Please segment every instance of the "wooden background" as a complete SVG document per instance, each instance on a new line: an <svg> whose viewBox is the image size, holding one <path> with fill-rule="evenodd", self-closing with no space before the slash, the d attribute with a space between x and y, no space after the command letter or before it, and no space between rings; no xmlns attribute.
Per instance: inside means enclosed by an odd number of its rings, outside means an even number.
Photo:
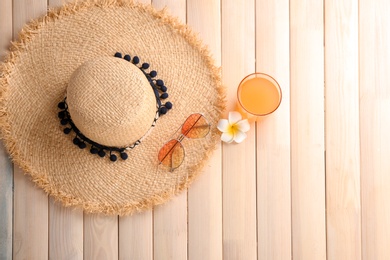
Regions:
<svg viewBox="0 0 390 260"><path fill-rule="evenodd" d="M247 74L257 71L268 73L278 80L282 88L284 98L280 107L276 112L252 126L245 142L239 145L221 145L200 177L189 190L161 207L132 217L106 217L98 215L85 215L82 211L63 208L34 186L17 166L12 165L2 148L0 158L0 259L154 259L158 260L181 259L244 259L295 259L390 260L390 36L390 0L157 0L151 3L158 9L167 6L170 12L191 26L209 46L218 65L222 65L223 82L228 89L228 111L234 110L236 101L235 94L238 83ZM61 0L0 0L0 56L4 55L11 39L17 37L18 32L26 21L44 14L48 8L60 5Z"/></svg>

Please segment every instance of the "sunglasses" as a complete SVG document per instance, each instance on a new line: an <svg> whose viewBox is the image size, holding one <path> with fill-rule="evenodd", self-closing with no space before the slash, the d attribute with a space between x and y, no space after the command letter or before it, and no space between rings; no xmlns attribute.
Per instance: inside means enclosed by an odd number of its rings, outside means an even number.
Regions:
<svg viewBox="0 0 390 260"><path fill-rule="evenodd" d="M183 146L181 142L182 142L184 138L196 139L205 137L209 133L210 129L210 125L205 117L199 113L195 113L190 115L181 126L181 133L177 138L169 140L168 142L163 145L158 154L158 159L160 163L165 166L170 168L170 171L172 171L180 166L184 160L185 155L185 151Z"/></svg>

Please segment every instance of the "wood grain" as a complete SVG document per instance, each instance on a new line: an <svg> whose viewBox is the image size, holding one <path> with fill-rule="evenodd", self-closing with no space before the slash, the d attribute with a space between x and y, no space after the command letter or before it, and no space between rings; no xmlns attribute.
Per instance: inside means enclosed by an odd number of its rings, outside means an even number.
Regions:
<svg viewBox="0 0 390 260"><path fill-rule="evenodd" d="M12 250L13 232L12 228L13 224L13 171L12 164L9 159L4 147L3 144L0 144L0 259L12 259ZM12 0L0 1L0 60L4 57L9 46L9 43L12 39Z"/></svg>
<svg viewBox="0 0 390 260"><path fill-rule="evenodd" d="M63 207L59 202L56 202L51 198L49 202L49 259L54 259L58 260L65 259L79 260L83 259L83 213L81 209L67 208Z"/></svg>
<svg viewBox="0 0 390 260"><path fill-rule="evenodd" d="M44 191L34 186L28 177L24 175L21 169L15 166L14 171L14 225L13 230L14 234L13 247L13 259L24 259L39 260L48 258L48 246L49 242L48 237L48 198Z"/></svg>
<svg viewBox="0 0 390 260"><path fill-rule="evenodd" d="M361 218L360 195L360 157L359 126L359 81L358 58L358 2L347 0L341 2L336 0L326 0L325 5L325 85L326 133L326 192L327 214L327 253L329 259L335 259L352 260L361 259Z"/></svg>
<svg viewBox="0 0 390 260"><path fill-rule="evenodd" d="M81 209L67 208L64 207L60 204L54 201L54 199L50 198L49 203L49 259L73 259L71 260L83 259L83 213ZM59 7L63 4L70 1L60 0L48 0L49 8Z"/></svg>
<svg viewBox="0 0 390 260"><path fill-rule="evenodd" d="M148 211L130 216L122 217L119 218L119 259L123 260L132 259L153 260L153 218L152 211Z"/></svg>
<svg viewBox="0 0 390 260"><path fill-rule="evenodd" d="M215 260L222 259L222 179L221 146L219 146L206 166L203 172L190 188L188 192L188 259L194 259ZM220 1L216 0L212 1L208 0L187 0L187 23L193 30L197 32L205 44L207 44L214 57L217 66L221 66L221 22Z"/></svg>
<svg viewBox="0 0 390 260"><path fill-rule="evenodd" d="M223 245L223 259L255 259L257 255L256 242L256 185L255 130L254 125L252 122L251 129L247 134L247 138L242 144L223 144ZM222 10L222 76L223 84L228 88L227 93L228 106L226 111L232 111L236 110L236 95L237 87L242 78L251 73L255 70L255 25L254 21L255 9L255 1L244 1L238 6L235 1L229 0L225 0L221 2Z"/></svg>
<svg viewBox="0 0 390 260"><path fill-rule="evenodd" d="M132 259L153 260L153 212L154 211L150 210L139 214L135 214L131 216L119 217L119 259L124 260L128 259ZM137 2L145 4L151 4L151 0L138 0Z"/></svg>
<svg viewBox="0 0 390 260"><path fill-rule="evenodd" d="M0 148L0 259L7 259L186 259L245 259L354 260L365 259L390 260L390 207L387 201L390 196L390 145L390 116L390 94L388 70L390 66L390 2L386 0L247 0L239 2L232 0L154 0L153 4L158 10L166 6L169 12L190 25L209 46L217 63L222 65L223 83L227 87L228 111L236 110L236 91L238 83L244 76L257 70L274 76L282 86L283 98L281 106L275 113L252 125L247 139L241 144L224 144L218 149L200 177L192 185L187 196L186 192L154 210L123 218L85 215L80 211L64 208L50 199L26 177L18 167L13 171L4 149ZM3 58L12 36L16 36L25 23L45 13L47 8L60 6L64 0L0 0L0 57ZM149 4L152 0L138 0Z"/></svg>
<svg viewBox="0 0 390 260"><path fill-rule="evenodd" d="M48 197L42 190L35 187L28 177L24 176L20 168L14 167L14 224L13 259L48 259ZM13 35L16 37L25 23L46 13L47 7L47 1L33 1L13 0Z"/></svg>
<svg viewBox="0 0 390 260"><path fill-rule="evenodd" d="M106 216L99 214L84 214L84 259L118 259L118 216Z"/></svg>
<svg viewBox="0 0 390 260"><path fill-rule="evenodd" d="M12 259L12 251L13 229L12 230L13 222L13 173L12 164L8 158L8 156L2 144L0 146L0 170L1 168L0 177L0 259Z"/></svg>
<svg viewBox="0 0 390 260"><path fill-rule="evenodd" d="M293 259L312 260L326 259L325 187L324 128L324 45L323 0L290 0L290 33L291 111L291 161L292 217Z"/></svg>
<svg viewBox="0 0 390 260"><path fill-rule="evenodd" d="M360 109L361 187L362 219L362 258L383 260L390 259L390 250L388 242L390 241L390 206L388 202L390 195L390 162L389 158L390 150L390 118L388 114L390 110L390 93L389 84L390 78L388 69L390 65L390 54L389 49L390 41L389 18L390 5L388 1L384 0L373 1L359 0L359 57Z"/></svg>
<svg viewBox="0 0 390 260"><path fill-rule="evenodd" d="M256 70L270 75L278 81L282 90L282 102L279 108L272 114L262 119L257 125L257 200L258 222L258 259L291 259L291 201L290 136L290 109L289 36L289 0L256 0Z"/></svg>
<svg viewBox="0 0 390 260"><path fill-rule="evenodd" d="M12 9L12 0L2 0L4 1L0 1L0 35L0 58L1 60L4 56L9 47L10 43L12 39L13 32Z"/></svg>
<svg viewBox="0 0 390 260"><path fill-rule="evenodd" d="M60 7L65 4L69 2L71 2L71 0L48 0L49 8L53 8Z"/></svg>
<svg viewBox="0 0 390 260"><path fill-rule="evenodd" d="M154 259L158 260L159 259L163 260L168 259L187 259L188 250L187 249L188 230L187 223L187 192L185 191L164 205L157 207L154 211L154 233L153 237L154 245ZM167 7L168 11L171 15L176 16L181 22L186 23L186 1L184 0L176 1L178 0L164 0L162 1L152 1L153 6L157 9L161 9Z"/></svg>
<svg viewBox="0 0 390 260"><path fill-rule="evenodd" d="M177 259L187 259L187 194L184 192L167 203L163 205L155 207L154 212L154 232L153 236L154 250L154 260Z"/></svg>

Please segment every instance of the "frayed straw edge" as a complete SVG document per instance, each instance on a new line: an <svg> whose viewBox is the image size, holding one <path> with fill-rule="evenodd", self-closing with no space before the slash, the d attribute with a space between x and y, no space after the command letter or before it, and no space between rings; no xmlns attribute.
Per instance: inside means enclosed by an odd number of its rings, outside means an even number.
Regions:
<svg viewBox="0 0 390 260"><path fill-rule="evenodd" d="M67 207L71 206L81 208L88 213L102 213L108 215L116 215L124 216L150 209L154 206L162 204L189 187L195 178L201 171L209 159L219 143L219 132L215 129L211 132L213 142L205 155L203 160L189 170L193 174L189 174L185 182L180 184L176 190L157 194L138 203L131 203L123 205L99 204L87 202L63 192L58 188L51 185L45 174L40 174L35 172L28 166L20 155L16 146L16 142L11 133L12 129L7 108L8 79L11 75L17 60L21 53L28 50L28 44L44 25L66 16L74 14L93 7L109 8L118 7L138 8L142 11L150 14L162 23L170 25L173 28L195 49L199 51L204 60L205 64L210 72L210 76L217 85L218 98L213 105L221 117L226 105L226 90L221 84L221 72L220 68L216 67L213 59L208 49L191 29L187 25L183 24L176 18L169 15L165 9L158 11L151 6L124 0L87 0L82 2L78 1L66 4L62 7L49 10L47 15L31 21L20 32L18 40L11 42L11 47L4 61L0 66L0 123L3 142L13 161L20 166L24 173L30 175L33 182L42 189L49 195Z"/></svg>

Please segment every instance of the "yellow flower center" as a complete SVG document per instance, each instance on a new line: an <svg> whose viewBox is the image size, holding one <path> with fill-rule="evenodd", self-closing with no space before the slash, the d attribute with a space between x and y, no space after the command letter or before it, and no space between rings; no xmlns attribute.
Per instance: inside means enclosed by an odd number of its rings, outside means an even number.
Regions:
<svg viewBox="0 0 390 260"><path fill-rule="evenodd" d="M228 132L229 134L235 136L238 131L239 130L237 124L233 124L229 126Z"/></svg>

